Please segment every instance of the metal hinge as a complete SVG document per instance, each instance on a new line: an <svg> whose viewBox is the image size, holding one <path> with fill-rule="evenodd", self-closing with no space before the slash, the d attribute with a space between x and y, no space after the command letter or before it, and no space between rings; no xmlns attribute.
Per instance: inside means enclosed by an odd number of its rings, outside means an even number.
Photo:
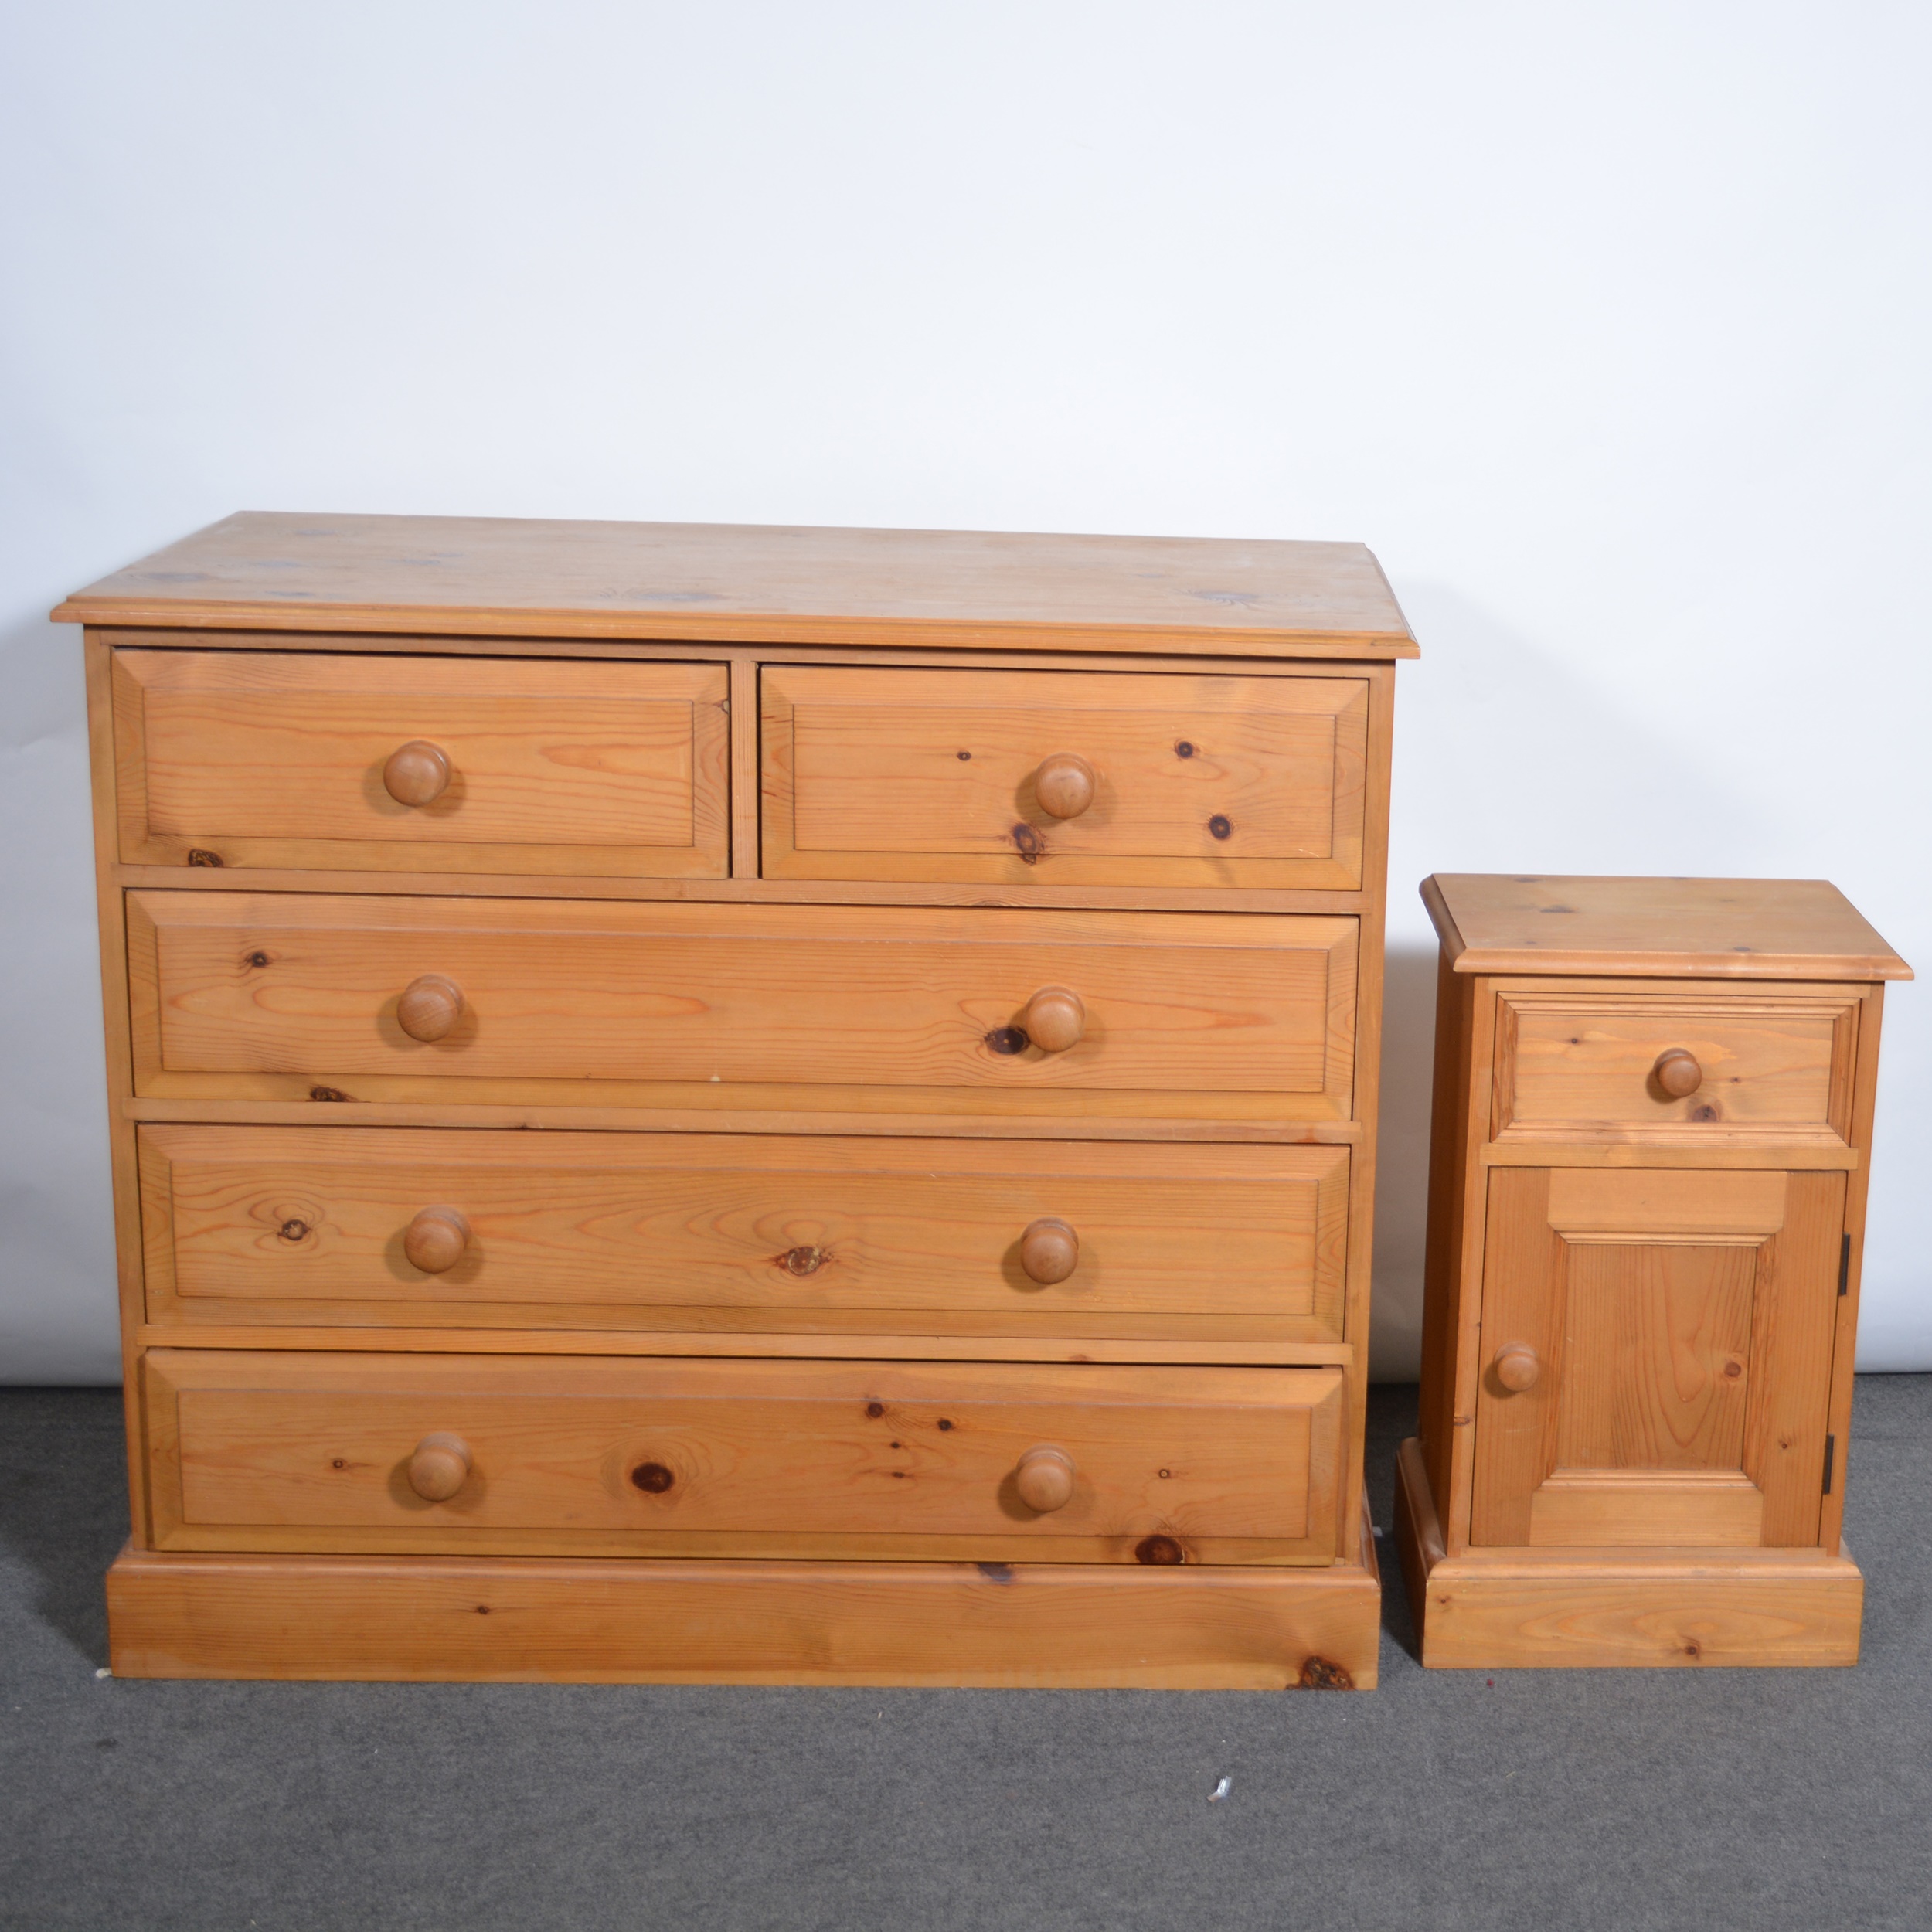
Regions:
<svg viewBox="0 0 1932 1932"><path fill-rule="evenodd" d="M1842 1236L1841 1257L1837 1292L1841 1298L1847 1294L1852 1252L1852 1236L1848 1231Z"/></svg>
<svg viewBox="0 0 1932 1932"><path fill-rule="evenodd" d="M1825 1444L1822 1488L1822 1494L1828 1496L1832 1493L1835 1442L1835 1435L1828 1434Z"/></svg>

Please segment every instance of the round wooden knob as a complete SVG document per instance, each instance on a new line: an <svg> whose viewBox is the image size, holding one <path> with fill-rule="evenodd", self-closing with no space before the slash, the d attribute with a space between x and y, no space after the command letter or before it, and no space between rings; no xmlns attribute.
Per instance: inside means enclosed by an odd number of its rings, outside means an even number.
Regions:
<svg viewBox="0 0 1932 1932"><path fill-rule="evenodd" d="M1540 1376L1541 1366L1534 1349L1525 1342L1512 1342L1498 1351L1494 1364L1496 1376L1505 1389L1514 1393L1523 1392L1535 1386Z"/></svg>
<svg viewBox="0 0 1932 1932"><path fill-rule="evenodd" d="M1663 1091L1673 1097L1685 1097L1696 1092L1702 1083L1703 1072L1696 1056L1686 1049L1672 1047L1661 1053L1654 1065L1653 1075Z"/></svg>
<svg viewBox="0 0 1932 1932"><path fill-rule="evenodd" d="M383 784L389 795L400 804L416 808L432 803L447 790L453 774L448 756L440 747L427 741L414 740L401 746L390 755L383 768Z"/></svg>
<svg viewBox="0 0 1932 1932"><path fill-rule="evenodd" d="M1023 1270L1035 1282L1050 1285L1066 1281L1074 1271L1079 1260L1079 1241L1076 1232L1067 1223L1056 1218L1044 1217L1032 1222L1023 1232L1019 1243L1019 1257Z"/></svg>
<svg viewBox="0 0 1932 1932"><path fill-rule="evenodd" d="M419 1041L430 1043L443 1039L454 1028L463 1012L464 998L461 988L444 975L428 973L415 979L398 998L396 1021L406 1034Z"/></svg>
<svg viewBox="0 0 1932 1932"><path fill-rule="evenodd" d="M468 1219L454 1207L438 1206L423 1209L412 1219L403 1235L404 1255L413 1267L426 1274L439 1274L449 1270L462 1257L471 1236Z"/></svg>
<svg viewBox="0 0 1932 1932"><path fill-rule="evenodd" d="M454 1496L468 1479L471 1465L468 1446L456 1435L438 1432L425 1436L418 1444L408 1464L408 1479L413 1491L426 1500L440 1502Z"/></svg>
<svg viewBox="0 0 1932 1932"><path fill-rule="evenodd" d="M1061 1509L1072 1497L1074 1485L1074 1464L1065 1452L1053 1446L1041 1445L1029 1449L1021 1458L1015 1470L1015 1484L1022 1499L1032 1510L1044 1514Z"/></svg>
<svg viewBox="0 0 1932 1932"><path fill-rule="evenodd" d="M1083 1036L1086 1015L1083 1004L1077 994L1065 988L1049 987L1036 992L1020 1016L1020 1023L1030 1043L1048 1053L1063 1052L1077 1043Z"/></svg>
<svg viewBox="0 0 1932 1932"><path fill-rule="evenodd" d="M1097 781L1092 767L1083 759L1073 753L1057 753L1044 760L1035 773L1034 794L1043 809L1056 818L1070 819L1083 814L1094 803Z"/></svg>

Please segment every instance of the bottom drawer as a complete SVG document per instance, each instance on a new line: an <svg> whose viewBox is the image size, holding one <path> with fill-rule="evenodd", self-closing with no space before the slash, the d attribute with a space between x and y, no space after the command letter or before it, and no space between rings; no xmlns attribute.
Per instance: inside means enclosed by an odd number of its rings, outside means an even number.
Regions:
<svg viewBox="0 0 1932 1932"><path fill-rule="evenodd" d="M161 1549L968 1559L985 1561L1327 1563L1335 1558L1342 1379L1337 1369L1165 1368L158 1349L144 1358L155 1543Z"/></svg>

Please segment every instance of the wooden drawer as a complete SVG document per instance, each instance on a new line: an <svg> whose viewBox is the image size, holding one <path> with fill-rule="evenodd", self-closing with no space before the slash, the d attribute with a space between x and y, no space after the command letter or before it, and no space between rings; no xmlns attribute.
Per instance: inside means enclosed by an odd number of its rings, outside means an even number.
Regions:
<svg viewBox="0 0 1932 1932"><path fill-rule="evenodd" d="M1325 1121L1346 1118L1351 1107L1356 922L1312 917L435 899L140 891L128 895L135 1090L145 1096L777 1108L881 1108L964 1114L1172 1116ZM1071 1032L1072 1005L1084 1009L1077 1041L1052 1052L1036 1043L1043 1007ZM429 1043L403 1031L399 1013L420 1026L425 982L451 1029Z"/></svg>
<svg viewBox="0 0 1932 1932"><path fill-rule="evenodd" d="M727 872L727 670L723 665L124 649L113 654L120 857L128 863L402 871L722 877ZM385 782L393 754L415 743L441 754L417 753L417 791L441 790L420 803L403 803Z"/></svg>
<svg viewBox="0 0 1932 1932"><path fill-rule="evenodd" d="M1355 889L1362 885L1369 684L1352 678L770 666L762 672L764 873L787 878ZM1048 810L1036 781L1048 761L1071 758L1084 764L1046 794L1073 816Z"/></svg>
<svg viewBox="0 0 1932 1932"><path fill-rule="evenodd" d="M175 1549L964 1558L988 1561L1328 1563L1335 1554L1342 1385L1339 1370L647 1359L156 1349L144 1362L156 1547ZM1043 1509L1023 1499L1050 1486L1057 1473L1066 1500Z"/></svg>
<svg viewBox="0 0 1932 1932"><path fill-rule="evenodd" d="M1342 1334L1349 1153L1345 1148L1119 1145L758 1135L680 1135L152 1125L139 1135L149 1320L507 1327L676 1326L1168 1335L1338 1341Z"/></svg>
<svg viewBox="0 0 1932 1932"><path fill-rule="evenodd" d="M1661 995L1599 985L1502 990L1498 995L1492 1135L1499 1141L1576 1137L1702 1142L1849 1139L1859 998L1842 987L1689 988ZM1685 1093L1668 1090L1674 1071L1664 1056L1689 1056L1673 1083L1696 1083Z"/></svg>

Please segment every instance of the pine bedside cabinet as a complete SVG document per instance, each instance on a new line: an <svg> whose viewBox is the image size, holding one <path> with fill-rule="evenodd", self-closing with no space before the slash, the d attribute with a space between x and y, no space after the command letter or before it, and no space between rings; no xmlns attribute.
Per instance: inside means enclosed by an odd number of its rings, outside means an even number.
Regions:
<svg viewBox="0 0 1932 1932"><path fill-rule="evenodd" d="M56 614L87 626L133 1511L131 1542L108 1579L114 1668L129 1675L1268 1687L1373 1684L1379 1588L1362 1498L1363 1403L1393 662L1416 648L1374 559L1359 546L268 515L236 516L76 596Z"/></svg>
<svg viewBox="0 0 1932 1932"><path fill-rule="evenodd" d="M1910 971L1833 887L1821 882L1437 876L1422 887L1440 939L1420 1431L1399 1454L1397 1536L1426 1665L1852 1665L1859 1654L1863 1580L1841 1540L1858 1293L1883 984Z"/></svg>

